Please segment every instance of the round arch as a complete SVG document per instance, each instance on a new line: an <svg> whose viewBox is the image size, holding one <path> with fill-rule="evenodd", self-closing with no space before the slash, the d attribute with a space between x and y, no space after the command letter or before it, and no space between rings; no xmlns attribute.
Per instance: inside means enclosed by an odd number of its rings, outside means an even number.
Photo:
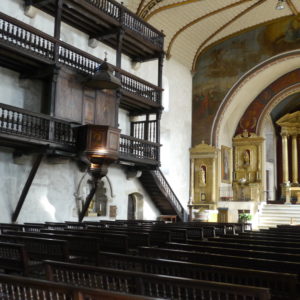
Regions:
<svg viewBox="0 0 300 300"><path fill-rule="evenodd" d="M240 78L227 94L224 98L215 116L211 134L210 143L218 147L222 145L231 146L232 137L236 134L237 130L241 130L240 122L242 119L246 120L246 114L249 121L251 119L247 113L256 105L255 109L259 109L259 116L256 120L262 120L263 114L267 112L272 102L277 102L283 100L285 95L298 92L298 82L300 82L300 53L300 49L294 51L286 52L271 58L261 63L254 68L248 71L244 76ZM256 122L256 127L262 123ZM259 103L260 105L254 104Z"/></svg>

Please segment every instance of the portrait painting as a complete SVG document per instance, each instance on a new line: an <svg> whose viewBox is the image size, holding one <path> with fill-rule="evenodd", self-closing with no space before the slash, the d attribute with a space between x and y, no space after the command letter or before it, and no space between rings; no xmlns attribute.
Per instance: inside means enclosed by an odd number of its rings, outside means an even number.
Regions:
<svg viewBox="0 0 300 300"><path fill-rule="evenodd" d="M221 146L221 181L224 183L231 183L231 148L225 146Z"/></svg>

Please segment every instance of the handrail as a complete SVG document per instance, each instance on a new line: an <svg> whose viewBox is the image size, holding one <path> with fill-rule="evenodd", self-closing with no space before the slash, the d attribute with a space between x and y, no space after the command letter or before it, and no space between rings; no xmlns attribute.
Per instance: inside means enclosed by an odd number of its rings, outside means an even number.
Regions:
<svg viewBox="0 0 300 300"><path fill-rule="evenodd" d="M150 171L157 180L158 181L160 185L166 193L168 197L171 202L171 204L176 211L181 220L185 220L186 218L186 213L182 205L171 187L160 169L158 169L156 170Z"/></svg>
<svg viewBox="0 0 300 300"><path fill-rule="evenodd" d="M0 104L0 133L2 133L24 137L43 141L47 141L68 146L75 147L76 143L76 138L72 126L73 122L52 117L51 116L29 111L24 109L1 103ZM155 163L159 163L159 152L160 144L151 142L125 135L121 135L120 140L120 147L119 151L120 155L126 156L127 158L142 159L149 161L150 160Z"/></svg>
<svg viewBox="0 0 300 300"><path fill-rule="evenodd" d="M163 46L164 34L155 28L133 13L128 9L121 4L116 1L112 0L83 0L87 3L100 10L119 22L124 28L132 30L143 38L162 50Z"/></svg>
<svg viewBox="0 0 300 300"><path fill-rule="evenodd" d="M70 146L75 146L75 137L72 130L71 123L66 121L55 118L45 115L29 111L8 105L6 104L0 103L0 132L3 133L12 134L29 138L33 138L39 140L43 140L55 143L64 144Z"/></svg>
<svg viewBox="0 0 300 300"><path fill-rule="evenodd" d="M125 135L121 135L120 138L120 146L119 151L121 156L123 155L136 158L150 160L159 163L159 149L161 145L160 144L147 141Z"/></svg>
<svg viewBox="0 0 300 300"><path fill-rule="evenodd" d="M98 67L104 62L100 59L66 43L56 39L22 22L0 12L0 40L5 43L20 48L25 52L28 52L48 61L51 64L55 63L57 58L58 59L57 63L63 64L75 69L87 75L93 75ZM121 75L121 79L122 89L126 91L144 98L157 104L161 104L161 95L162 89L148 82L114 66L111 66L113 70ZM55 49L58 48L58 58L55 57Z"/></svg>

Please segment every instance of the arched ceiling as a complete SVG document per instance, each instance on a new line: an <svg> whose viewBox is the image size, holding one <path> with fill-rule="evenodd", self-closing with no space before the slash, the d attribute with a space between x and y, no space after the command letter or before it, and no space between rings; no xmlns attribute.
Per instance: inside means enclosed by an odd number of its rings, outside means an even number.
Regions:
<svg viewBox="0 0 300 300"><path fill-rule="evenodd" d="M195 70L198 57L209 47L230 37L259 26L263 24L269 23L288 16L298 16L300 12L300 0L285 0L284 3L285 8L281 10L275 10L277 0L127 0L124 4L130 9L158 29L163 31L165 35L165 49L167 57L171 57L177 60L192 70Z"/></svg>

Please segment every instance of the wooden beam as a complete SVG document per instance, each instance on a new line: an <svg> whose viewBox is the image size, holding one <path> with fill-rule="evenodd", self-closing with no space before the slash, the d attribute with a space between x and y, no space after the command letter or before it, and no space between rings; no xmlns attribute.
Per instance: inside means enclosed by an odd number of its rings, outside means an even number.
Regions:
<svg viewBox="0 0 300 300"><path fill-rule="evenodd" d="M28 177L21 194L17 205L15 210L12 216L12 221L13 223L16 222L27 195L32 183L37 171L39 167L43 157L45 153L39 153L35 161Z"/></svg>
<svg viewBox="0 0 300 300"><path fill-rule="evenodd" d="M54 2L54 0L30 0L28 1L27 2L26 0L26 5L28 5L27 3L30 3L29 5L34 5L40 7Z"/></svg>
<svg viewBox="0 0 300 300"><path fill-rule="evenodd" d="M79 214L79 222L83 222L82 221L87 211L95 193L97 189L98 184L98 180L93 178L93 183L94 185L89 194L86 198L84 205L81 212Z"/></svg>

